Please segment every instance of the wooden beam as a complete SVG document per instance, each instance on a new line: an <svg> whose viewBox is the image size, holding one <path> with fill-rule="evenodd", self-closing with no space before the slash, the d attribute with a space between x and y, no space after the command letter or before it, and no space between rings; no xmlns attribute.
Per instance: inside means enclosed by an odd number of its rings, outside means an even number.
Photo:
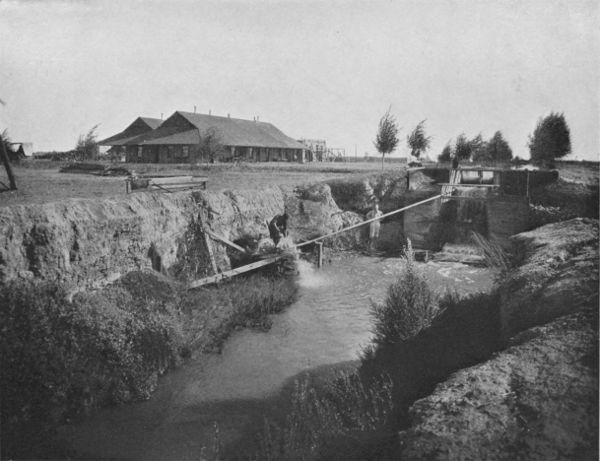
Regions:
<svg viewBox="0 0 600 461"><path fill-rule="evenodd" d="M210 230L205 228L205 232L214 239L220 241L225 244L243 253L247 253L246 249L232 242L227 239L216 234Z"/></svg>
<svg viewBox="0 0 600 461"><path fill-rule="evenodd" d="M322 240L335 235L355 229L375 221L378 221L389 216L402 212L415 207L432 201L442 197L442 195L437 195L424 200L423 200L402 208L386 213L379 217L366 220L356 224L348 227L314 239L304 242L302 242L296 245L297 248L311 244Z"/></svg>
<svg viewBox="0 0 600 461"><path fill-rule="evenodd" d="M228 278L262 267L275 263L284 258L281 256L276 256L259 261L224 272L208 277L198 280L193 281L188 284L188 289L191 289L218 282L224 279Z"/></svg>

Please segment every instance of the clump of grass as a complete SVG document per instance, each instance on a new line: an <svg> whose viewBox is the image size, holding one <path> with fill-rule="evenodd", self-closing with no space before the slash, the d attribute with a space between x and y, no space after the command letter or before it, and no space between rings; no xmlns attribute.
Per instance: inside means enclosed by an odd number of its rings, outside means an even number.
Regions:
<svg viewBox="0 0 600 461"><path fill-rule="evenodd" d="M291 396L291 408L283 422L265 421L264 428L260 438L260 450L255 459L267 461L288 461L317 459L323 443L332 437L341 436L356 431L376 430L385 426L393 408L391 382L386 375L365 385L356 373L341 372L319 392L309 379L295 382L295 386Z"/></svg>
<svg viewBox="0 0 600 461"><path fill-rule="evenodd" d="M373 335L373 343L377 346L404 341L416 335L430 324L438 310L436 295L429 287L425 278L419 271L414 262L414 253L409 240L402 260L403 268L397 280L389 286L386 299L382 304L372 303L371 314L374 320Z"/></svg>
<svg viewBox="0 0 600 461"><path fill-rule="evenodd" d="M231 295L231 302L235 308L236 314L233 319L234 325L263 329L271 328L272 322L270 315L279 313L296 299L297 287L294 281L290 278L284 278L257 274L243 279L231 281L227 288Z"/></svg>
<svg viewBox="0 0 600 461"><path fill-rule="evenodd" d="M514 267L514 261L512 256L508 250L499 243L499 242L487 239L480 234L472 231L471 236L473 241L483 255L486 266L492 268L498 269L502 275L504 274Z"/></svg>

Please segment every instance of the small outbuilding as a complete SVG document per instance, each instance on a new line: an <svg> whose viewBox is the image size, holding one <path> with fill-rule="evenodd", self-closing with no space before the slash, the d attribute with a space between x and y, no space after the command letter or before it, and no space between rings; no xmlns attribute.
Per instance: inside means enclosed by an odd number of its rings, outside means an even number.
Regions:
<svg viewBox="0 0 600 461"><path fill-rule="evenodd" d="M7 153L10 161L13 162L17 162L23 159L33 156L33 144L28 142L11 142L10 145L10 149Z"/></svg>

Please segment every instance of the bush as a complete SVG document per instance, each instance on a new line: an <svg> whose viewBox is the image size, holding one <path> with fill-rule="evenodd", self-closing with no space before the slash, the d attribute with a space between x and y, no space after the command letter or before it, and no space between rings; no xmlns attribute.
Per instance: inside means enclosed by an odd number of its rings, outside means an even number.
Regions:
<svg viewBox="0 0 600 461"><path fill-rule="evenodd" d="M307 379L295 382L291 398L291 407L283 423L267 420L260 438L261 448L256 459L268 461L283 461L319 459L323 444L330 439L357 431L373 431L383 428L387 423L393 408L390 378L383 376L365 385L357 374L340 372L321 392Z"/></svg>
<svg viewBox="0 0 600 461"><path fill-rule="evenodd" d="M398 280L390 285L386 299L383 304L372 303L371 313L374 319L374 336L373 341L376 346L404 341L414 336L430 324L436 313L437 309L436 299L425 278L418 270L414 263L414 256L410 242L403 258L403 268Z"/></svg>
<svg viewBox="0 0 600 461"><path fill-rule="evenodd" d="M64 419L94 406L148 398L156 385L158 376L177 359L181 338L178 314L163 306L159 309L152 303L136 302L126 290L115 288L96 293L78 295L71 303L67 300L63 289L58 284L35 282L13 282L0 289L0 352L3 359L0 383L2 404L3 453L18 453L29 445L20 439L33 425L45 429Z"/></svg>

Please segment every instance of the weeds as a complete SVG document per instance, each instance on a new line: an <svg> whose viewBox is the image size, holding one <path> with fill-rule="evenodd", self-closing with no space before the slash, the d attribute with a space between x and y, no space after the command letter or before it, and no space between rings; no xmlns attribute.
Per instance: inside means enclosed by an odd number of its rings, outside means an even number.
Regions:
<svg viewBox="0 0 600 461"><path fill-rule="evenodd" d="M317 459L322 443L329 438L346 434L355 431L377 430L385 426L393 408L390 378L386 376L365 385L356 373L339 373L321 392L308 380L296 381L291 397L291 409L282 423L266 420L260 440L260 452L255 459L267 461L292 461Z"/></svg>
<svg viewBox="0 0 600 461"><path fill-rule="evenodd" d="M487 239L480 234L472 231L471 236L472 240L482 253L486 266L491 268L495 268L499 270L501 274L505 274L514 267L513 258L509 251L502 246L499 242Z"/></svg>

